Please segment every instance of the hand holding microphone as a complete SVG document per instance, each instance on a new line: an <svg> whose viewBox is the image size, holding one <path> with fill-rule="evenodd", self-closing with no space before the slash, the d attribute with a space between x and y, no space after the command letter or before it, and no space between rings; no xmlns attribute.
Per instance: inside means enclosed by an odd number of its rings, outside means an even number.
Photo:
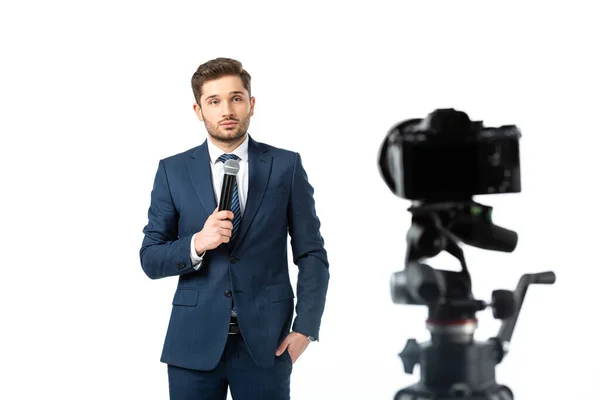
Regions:
<svg viewBox="0 0 600 400"><path fill-rule="evenodd" d="M233 226L232 222L235 215L230 211L232 197L236 180L236 176L239 170L239 163L235 160L227 160L224 164L224 175L219 205L207 219L202 230L196 234L194 244L195 249L197 254L200 255L206 251L214 249L223 243L228 243L231 238Z"/></svg>

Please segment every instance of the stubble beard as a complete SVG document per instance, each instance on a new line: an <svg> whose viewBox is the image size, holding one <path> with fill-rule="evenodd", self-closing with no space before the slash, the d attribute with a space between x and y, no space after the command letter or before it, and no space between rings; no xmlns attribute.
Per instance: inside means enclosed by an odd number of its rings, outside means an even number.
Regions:
<svg viewBox="0 0 600 400"><path fill-rule="evenodd" d="M239 123L233 128L225 128L221 126L210 123L205 121L205 126L207 131L209 135L214 141L219 142L226 145L232 145L237 143L242 142L244 137L247 132L250 122L250 116L248 116L242 120L235 120ZM225 131L226 133L222 132Z"/></svg>

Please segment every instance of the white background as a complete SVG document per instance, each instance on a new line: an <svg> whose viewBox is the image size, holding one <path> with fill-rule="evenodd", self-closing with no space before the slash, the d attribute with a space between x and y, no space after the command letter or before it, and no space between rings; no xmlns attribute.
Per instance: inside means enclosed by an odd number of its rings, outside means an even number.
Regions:
<svg viewBox="0 0 600 400"><path fill-rule="evenodd" d="M600 29L590 2L468 2L363 2L272 3L117 1L29 1L0 6L1 68L0 78L2 206L1 369L0 399L168 399L167 368L159 360L177 278L152 281L143 274L138 256L158 160L204 142L207 132L192 112L191 76L199 64L218 56L238 58L251 74L257 109L249 130L256 140L300 152L313 187L331 267L331 281L319 344L312 344L293 368L292 399L392 399L395 392L419 378L404 374L397 354L409 337L426 340L425 309L392 305L389 290L389 274L403 268L409 202L393 196L378 175L377 150L388 129L399 120L424 117L436 108L454 107L489 125L516 124L521 128L522 194L475 198L495 208L494 221L520 233L519 247L512 255L465 248L474 283L475 295L488 301L493 288L514 288L521 274L552 269L558 274L556 285L531 287L513 338L511 353L497 369L498 381L509 385L520 399L597 398L597 329L598 225L596 179L598 168L598 40ZM480 314L479 340L495 334L499 325L489 311ZM438 257L431 265L453 267L451 257ZM290 261L294 285L298 270Z"/></svg>

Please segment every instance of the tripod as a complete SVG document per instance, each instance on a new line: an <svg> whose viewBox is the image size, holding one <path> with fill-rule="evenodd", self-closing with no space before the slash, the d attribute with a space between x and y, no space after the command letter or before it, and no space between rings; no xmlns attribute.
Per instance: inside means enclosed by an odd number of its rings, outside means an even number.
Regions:
<svg viewBox="0 0 600 400"><path fill-rule="evenodd" d="M491 303L474 299L471 290L471 281L462 250L457 243L459 239L468 244L484 249L510 252L516 247L517 233L495 226L491 221L491 208L471 201L457 203L439 203L428 205L418 205L409 209L413 215L412 224L407 235L406 269L392 275L391 286L393 302L399 304L426 305L430 311L426 325L431 335L431 341L420 345L413 339L409 339L400 355L406 373L412 374L415 364L421 364L421 378L419 382L398 391L393 400L513 400L513 393L509 387L496 383L495 368L505 357L529 284L554 284L556 275L552 272L522 275L515 291L493 290ZM484 342L475 342L474 335L477 325L476 313L488 307L492 308L494 317L503 321L498 335ZM419 260L435 256L444 249L459 260L463 269L459 272L436 270Z"/></svg>

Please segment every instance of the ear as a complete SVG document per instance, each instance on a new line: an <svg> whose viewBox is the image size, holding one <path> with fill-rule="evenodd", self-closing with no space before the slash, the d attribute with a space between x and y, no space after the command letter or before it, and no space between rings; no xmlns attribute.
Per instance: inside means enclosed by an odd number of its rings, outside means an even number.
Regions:
<svg viewBox="0 0 600 400"><path fill-rule="evenodd" d="M255 97L251 97L250 100L250 111L249 115L252 116L253 116L254 112L255 102Z"/></svg>
<svg viewBox="0 0 600 400"><path fill-rule="evenodd" d="M193 106L194 111L197 116L198 119L202 122L204 121L203 116L201 108L197 103L194 103Z"/></svg>

